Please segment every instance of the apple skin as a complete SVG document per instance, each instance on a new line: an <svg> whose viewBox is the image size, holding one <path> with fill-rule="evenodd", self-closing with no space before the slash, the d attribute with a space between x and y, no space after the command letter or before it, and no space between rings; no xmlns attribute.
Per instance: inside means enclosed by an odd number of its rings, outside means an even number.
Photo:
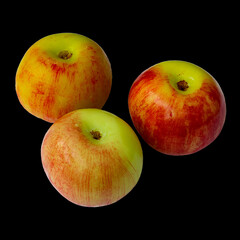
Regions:
<svg viewBox="0 0 240 240"><path fill-rule="evenodd" d="M194 153L204 148L214 141L220 133L224 125L226 114L226 105L223 93L218 83L208 72L192 63L177 60L175 61L168 61L162 62L151 67L139 75L132 85L129 93L128 100L129 111L134 125L137 130L146 143L159 152L169 155L186 155ZM183 80L188 83L188 88L184 91L178 88L178 82Z"/></svg>
<svg viewBox="0 0 240 240"><path fill-rule="evenodd" d="M141 145L135 133L127 123L115 115L100 109L80 109L69 113L60 118L50 127L43 140L41 150L42 165L47 176L52 184L60 194L73 203L83 206L90 207L97 207L111 204L122 198L131 191L138 181L142 172L143 160L143 154ZM95 139L91 133L93 131L98 131L101 135L101 139Z"/></svg>
<svg viewBox="0 0 240 240"><path fill-rule="evenodd" d="M49 122L55 122L58 118L71 111L82 108L102 108L109 96L112 82L112 74L110 62L102 48L94 41L82 35L73 33L59 33L44 37L32 45L27 51L23 57L18 67L16 75L16 92L21 105L29 112L35 116ZM66 51L72 55L64 56L70 58L65 58L59 54Z"/></svg>

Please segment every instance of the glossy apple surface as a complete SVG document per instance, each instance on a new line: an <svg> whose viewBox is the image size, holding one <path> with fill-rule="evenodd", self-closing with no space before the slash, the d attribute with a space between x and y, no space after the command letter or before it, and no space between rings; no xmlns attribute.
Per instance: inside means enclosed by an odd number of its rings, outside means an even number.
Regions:
<svg viewBox="0 0 240 240"><path fill-rule="evenodd" d="M70 201L78 205L92 207L103 206L111 204L122 198L131 191L138 181L141 174L143 162L143 155L140 143L136 135L130 126L124 121L118 117L108 112L98 109L80 109L67 114L55 122L50 128L46 134L42 143L41 154L43 167L47 177L60 194Z"/></svg>
<svg viewBox="0 0 240 240"><path fill-rule="evenodd" d="M151 147L160 152L170 155L186 155L194 153L204 148L214 141L220 133L224 125L226 113L226 107L224 95L218 83L210 74L200 67L194 64L183 61L165 61L151 67L139 75L131 87L128 100L129 111L134 125L137 130L142 137Z"/></svg>
<svg viewBox="0 0 240 240"><path fill-rule="evenodd" d="M26 110L35 116L52 123L65 114L71 111L82 108L102 108L107 100L110 93L112 81L112 73L110 63L103 49L94 41L82 35L73 33L60 33L47 36L41 39L32 45L25 54L20 63L16 75L16 91L20 102Z"/></svg>

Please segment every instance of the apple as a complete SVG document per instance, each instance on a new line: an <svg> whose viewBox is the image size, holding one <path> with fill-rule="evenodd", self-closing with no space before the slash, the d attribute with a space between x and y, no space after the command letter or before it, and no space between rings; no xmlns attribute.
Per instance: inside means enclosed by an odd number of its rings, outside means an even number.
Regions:
<svg viewBox="0 0 240 240"><path fill-rule="evenodd" d="M142 72L134 82L131 87L128 98L128 105L131 118L135 127L146 143L159 152L169 155L186 155L194 153L204 148L214 141L220 133L224 125L226 113L226 105L224 95L218 83L210 74L200 67L189 62L188 61L165 61L155 65Z"/></svg>
<svg viewBox="0 0 240 240"><path fill-rule="evenodd" d="M91 109L80 109L69 113L58 119L49 129L43 139L41 150L41 156L43 168L49 180L59 193L71 202L81 206L94 207L109 205L117 201L122 198L132 190L140 178L143 162L143 154L141 145L135 133L132 129L126 122L115 115L106 111L99 109L89 108Z"/></svg>
<svg viewBox="0 0 240 240"><path fill-rule="evenodd" d="M82 35L73 33L59 33L44 37L32 45L27 51L23 57L18 67L16 75L16 91L19 101L26 110L35 116L49 122L55 122L58 118L71 111L82 108L102 108L109 97L112 81L112 73L110 63L103 49L94 41Z"/></svg>

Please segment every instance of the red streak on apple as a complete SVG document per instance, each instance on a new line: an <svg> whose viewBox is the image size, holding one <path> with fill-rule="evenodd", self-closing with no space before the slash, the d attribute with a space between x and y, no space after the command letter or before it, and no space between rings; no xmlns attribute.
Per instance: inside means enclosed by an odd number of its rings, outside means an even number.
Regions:
<svg viewBox="0 0 240 240"><path fill-rule="evenodd" d="M51 69L56 73L56 77L58 74L65 73L66 69L66 66L58 66L58 65L53 63L51 66Z"/></svg>
<svg viewBox="0 0 240 240"><path fill-rule="evenodd" d="M44 84L41 82L39 82L35 84L35 90L32 91L32 92L34 95L37 94L35 95L39 94L44 95L45 91L44 93Z"/></svg>
<svg viewBox="0 0 240 240"><path fill-rule="evenodd" d="M87 46L87 50L90 50L94 53L96 53L96 50L91 46Z"/></svg>

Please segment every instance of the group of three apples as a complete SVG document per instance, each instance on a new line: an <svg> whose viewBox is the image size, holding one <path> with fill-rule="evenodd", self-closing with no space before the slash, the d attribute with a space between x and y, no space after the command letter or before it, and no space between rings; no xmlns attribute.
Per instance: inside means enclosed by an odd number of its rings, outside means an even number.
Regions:
<svg viewBox="0 0 240 240"><path fill-rule="evenodd" d="M41 157L44 170L49 180L59 193L72 202L78 205L94 207L108 205L117 201L130 192L139 180L143 164L143 153L138 137L127 123L115 115L101 109L109 97L112 81L111 65L104 51L96 42L82 35L71 33L59 33L42 38L31 46L25 54L20 63L16 75L16 90L19 101L26 110L35 116L49 122L53 123L45 135L41 149ZM139 75L133 83L129 93L128 102L130 115L136 129L144 140L152 147L160 152L171 155L187 155L198 151L210 144L219 134L225 121L226 107L224 96L220 87L214 78L203 69L191 63L183 61L165 61L151 67Z"/></svg>

